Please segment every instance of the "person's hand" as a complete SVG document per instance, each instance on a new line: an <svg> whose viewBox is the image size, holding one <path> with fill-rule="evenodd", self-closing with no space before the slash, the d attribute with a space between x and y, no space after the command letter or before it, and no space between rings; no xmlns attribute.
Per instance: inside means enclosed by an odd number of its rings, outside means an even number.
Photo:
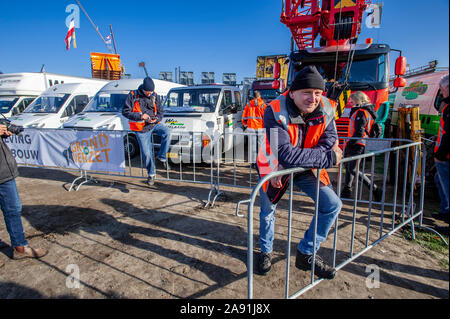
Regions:
<svg viewBox="0 0 450 319"><path fill-rule="evenodd" d="M145 121L149 122L150 118L150 116L149 115L144 113L144 114L141 115L141 119Z"/></svg>
<svg viewBox="0 0 450 319"><path fill-rule="evenodd" d="M14 133L11 133L9 130L8 132L6 125L2 125L4 124L0 125L0 136L10 136Z"/></svg>
<svg viewBox="0 0 450 319"><path fill-rule="evenodd" d="M270 179L270 184L271 182L272 187L277 188L281 188L282 186L282 177L284 176L277 176ZM278 167L278 171L281 170L283 170L283 168L280 164Z"/></svg>
<svg viewBox="0 0 450 319"><path fill-rule="evenodd" d="M152 123L153 123L157 122L157 118L153 119L151 119L147 122Z"/></svg>
<svg viewBox="0 0 450 319"><path fill-rule="evenodd" d="M339 142L340 141L336 140L332 148L332 152L333 150L336 156L336 165L339 165L342 159L343 155L343 153L339 146Z"/></svg>

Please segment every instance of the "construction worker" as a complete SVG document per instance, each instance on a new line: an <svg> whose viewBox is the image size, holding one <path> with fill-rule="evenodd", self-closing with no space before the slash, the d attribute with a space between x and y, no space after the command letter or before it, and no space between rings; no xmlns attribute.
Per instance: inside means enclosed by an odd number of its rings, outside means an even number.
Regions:
<svg viewBox="0 0 450 319"><path fill-rule="evenodd" d="M254 93L254 98L245 106L242 117L242 121L244 129L250 135L248 135L250 147L250 155L249 162L252 163L252 166L255 166L256 157L258 148L258 132L261 136L264 128L264 123L263 118L266 105L259 91L255 90Z"/></svg>
<svg viewBox="0 0 450 319"><path fill-rule="evenodd" d="M248 104L245 106L242 117L242 122L245 129L255 130L264 129L264 124L263 118L264 116L264 112L266 108L266 105L264 101L261 97L260 91L254 91L254 99L250 100Z"/></svg>
<svg viewBox="0 0 450 319"><path fill-rule="evenodd" d="M167 157L167 153L170 146L171 133L169 129L160 122L163 116L163 111L160 98L155 91L155 86L153 81L150 77L146 77L138 89L130 92L126 100L122 113L125 117L129 119L130 129L135 132L139 143L140 149L144 156L144 160L148 173L148 177L146 182L149 186L154 185L155 175L156 177L153 155L152 134L154 133L161 136L161 143L159 152L156 157L164 166L168 170Z"/></svg>
<svg viewBox="0 0 450 319"><path fill-rule="evenodd" d="M363 138L369 138L369 133L374 125L377 115L374 105L370 103L369 97L363 91L356 91L349 96L348 103L352 108L350 112L350 119L349 132L348 136L362 139L350 139L346 141L345 152L345 157L350 157L364 154L367 140ZM357 160L354 161L346 162L345 165L346 170L344 187L340 195L345 198L351 198L353 190L352 191L352 186L356 173L356 168ZM382 192L376 185L373 185L373 193L376 201L381 201ZM363 179L363 183L370 187L370 179L361 172L359 172Z"/></svg>
<svg viewBox="0 0 450 319"><path fill-rule="evenodd" d="M440 200L440 212L433 215L434 217L449 222L449 163L450 143L449 139L450 119L450 111L448 106L450 98L449 97L449 76L448 74L441 78L439 85L443 100L440 107L441 118L438 136L436 142L434 153L434 159L437 172L435 176L435 183L438 189ZM447 227L447 233L448 231L448 225Z"/></svg>
<svg viewBox="0 0 450 319"><path fill-rule="evenodd" d="M338 145L338 138L335 121L335 104L322 95L325 88L324 80L315 67L311 66L306 66L298 72L289 90L269 103L264 115L265 138L260 147L257 161L259 174L261 178L277 170L297 167L310 168L321 168L320 179L317 228L316 236L314 232L315 218L311 223L303 238L297 246L296 267L306 271L311 270L314 250L314 237L316 237L316 252L327 236L329 231L341 209L342 202L333 190L327 173L324 169L329 168L340 163L342 156L342 152ZM281 178L273 178L264 184L260 192L260 244L261 252L258 264L259 273L264 275L270 272L274 235L275 212L278 201L287 188L289 175L285 175ZM315 201L317 183L314 169L294 175L294 185ZM321 278L332 279L335 275L335 269L325 264L317 254L314 263L314 273Z"/></svg>

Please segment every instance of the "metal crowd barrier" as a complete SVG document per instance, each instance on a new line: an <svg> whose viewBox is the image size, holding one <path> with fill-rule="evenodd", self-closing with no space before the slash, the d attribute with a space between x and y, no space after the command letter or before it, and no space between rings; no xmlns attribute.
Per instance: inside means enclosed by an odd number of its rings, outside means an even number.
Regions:
<svg viewBox="0 0 450 319"><path fill-rule="evenodd" d="M419 225L415 226L424 228L439 234L433 230L422 226L425 181L424 174L417 176L420 153L420 147L422 143L417 142L381 150L369 152L358 156L343 158L339 166L337 186L337 194L340 198L342 179L342 172L344 163L356 160L358 173L361 160L372 159L371 172L371 182L368 200L362 200L361 196L359 178L355 178L355 195L353 199L353 207L351 241L349 255L351 256L337 265L336 256L338 237L338 225L339 215L336 219L334 226L334 234L332 260L332 266L337 270L342 268L406 225L410 223L413 239L414 235L414 219L419 218ZM290 175L290 180L288 206L288 221L286 275L285 298L296 298L319 283L324 279L314 279L314 269L311 270L311 281L306 287L290 295L289 286L293 203L293 186L294 174L308 171L302 168L293 168L274 172L262 178L254 188L249 199L239 202L237 206L237 211L240 204L248 203L248 213L247 217L248 227L248 249L247 260L248 282L248 299L253 298L253 229L255 200L263 184L272 178L277 176ZM354 250L355 238L356 214L358 207L362 203L368 204L365 243L365 248L358 252ZM381 202L374 202L372 196L373 181L375 166L375 158L379 155L384 155L384 170L382 186L383 192ZM395 154L395 179L392 199L386 196L386 179L390 154ZM371 217L373 205L380 205L380 225L378 237L375 241L370 242L369 235L371 224ZM314 251L316 247L316 240L320 179L317 177L317 189L314 210L315 221L314 230ZM407 178L408 163L411 149L413 150L412 182L408 185ZM385 228L386 207L393 207L390 215L392 222L389 227ZM403 184L399 186L399 176L403 167ZM404 166L400 165L400 155L403 151ZM397 195L400 186L401 201L397 202ZM415 195L415 185L420 185L420 191ZM414 201L415 196L420 201L417 206ZM317 254L313 253L312 266ZM426 156L426 152L422 152L422 161ZM316 176L320 175L319 169Z"/></svg>

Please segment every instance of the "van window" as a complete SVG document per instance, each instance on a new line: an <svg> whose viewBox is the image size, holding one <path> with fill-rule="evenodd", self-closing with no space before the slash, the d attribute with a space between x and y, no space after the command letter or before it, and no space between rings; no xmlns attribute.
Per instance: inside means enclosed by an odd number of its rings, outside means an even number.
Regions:
<svg viewBox="0 0 450 319"><path fill-rule="evenodd" d="M224 98L222 99L222 103L221 108L223 109L231 105L232 103L232 96L231 91L227 90L225 91L224 92Z"/></svg>
<svg viewBox="0 0 450 319"><path fill-rule="evenodd" d="M238 112L239 111L242 109L241 99L240 92L236 91L234 93L235 97L235 101Z"/></svg>
<svg viewBox="0 0 450 319"><path fill-rule="evenodd" d="M89 97L86 95L78 95L80 96L76 96L74 100L75 100L75 114L79 113L85 108L89 101Z"/></svg>
<svg viewBox="0 0 450 319"><path fill-rule="evenodd" d="M49 85L52 86L53 86L53 81L51 80L47 80L49 81Z"/></svg>
<svg viewBox="0 0 450 319"><path fill-rule="evenodd" d="M76 105L75 98L73 98L67 106L62 115L62 117L67 117L73 115L75 112Z"/></svg>

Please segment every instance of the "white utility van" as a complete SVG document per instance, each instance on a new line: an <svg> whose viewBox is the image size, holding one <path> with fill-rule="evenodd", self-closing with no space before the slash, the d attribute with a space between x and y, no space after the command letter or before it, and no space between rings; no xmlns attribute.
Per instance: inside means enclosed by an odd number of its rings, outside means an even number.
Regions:
<svg viewBox="0 0 450 319"><path fill-rule="evenodd" d="M206 159L204 158L200 159L196 154L200 155L202 148L208 145L210 137L225 134L221 145L223 153L233 148L233 131L237 128L242 128L242 124L241 119L243 110L241 100L241 93L239 88L235 86L216 84L211 85L202 85L171 89L164 103L164 115L162 123L172 130L173 136L172 144L177 146L170 149L168 156L173 162L186 161L190 161L194 158L192 149L200 147L199 151L195 154L195 163ZM189 158L185 158L185 154L181 154L182 158L178 158L180 153L178 150L183 149L189 149ZM202 132L207 134L200 134Z"/></svg>
<svg viewBox="0 0 450 319"><path fill-rule="evenodd" d="M48 89L31 103L23 112L10 118L12 124L19 125L28 128L60 128L64 122L68 120L71 115L81 112L85 108L89 101L108 81L100 80L92 80L81 83L68 83L55 85Z"/></svg>
<svg viewBox="0 0 450 319"><path fill-rule="evenodd" d="M20 113L24 111L27 106L46 90L55 84L83 82L83 81L91 79L81 77L71 76L52 73L40 72L42 73L25 72L21 73L0 74L0 113L7 118Z"/></svg>
<svg viewBox="0 0 450 319"><path fill-rule="evenodd" d="M129 120L122 115L122 111L126 98L131 90L135 90L143 83L143 79L123 79L121 80L112 81L99 90L99 91L82 112L74 116L62 125L65 128L71 128L87 130L124 130L132 132L129 128ZM155 91L160 97L162 102L171 88L178 87L183 87L184 85L162 80L153 79L155 86ZM128 147L125 148L130 152L130 157L136 156L139 152L139 148L137 140L134 134L129 134L128 139Z"/></svg>
<svg viewBox="0 0 450 319"><path fill-rule="evenodd" d="M389 101L392 106L391 117L391 124L397 125L398 119L398 108L411 106L414 107L419 106L419 115L421 123L421 127L427 136L437 135L438 133L440 121L439 109L442 99L440 95L439 84L440 81L443 76L448 73L448 69L427 73L414 75L407 77L405 76L406 82L406 86L398 89L397 92L389 94Z"/></svg>

